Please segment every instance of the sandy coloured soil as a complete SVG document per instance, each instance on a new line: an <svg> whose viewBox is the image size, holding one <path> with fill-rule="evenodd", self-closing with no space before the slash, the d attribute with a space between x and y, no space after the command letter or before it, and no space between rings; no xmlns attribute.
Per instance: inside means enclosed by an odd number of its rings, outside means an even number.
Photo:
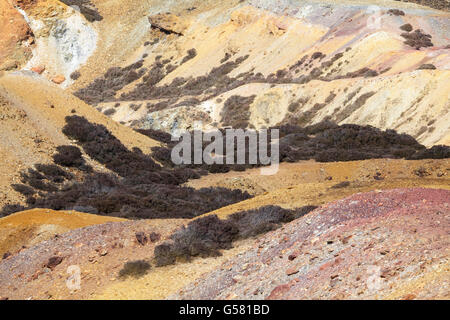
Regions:
<svg viewBox="0 0 450 320"><path fill-rule="evenodd" d="M110 217L100 216L72 211L57 211L45 209L34 209L26 211L19 212L0 219L0 257L7 253L13 254L23 249L47 240L58 234L62 234L71 230L93 225L111 222L125 221L125 219Z"/></svg>
<svg viewBox="0 0 450 320"><path fill-rule="evenodd" d="M159 145L159 143L111 120L75 97L36 75L32 77L28 74L8 74L0 78L0 106L1 110L0 123L0 135L2 142L0 146L0 174L2 178L0 182L0 206L24 200L21 195L12 190L11 184L20 183L19 173L37 163L52 163L52 155L56 152L55 148L60 145L67 145L72 143L62 132L66 116L74 115L83 116L92 121L104 125L130 149L137 147L145 152L149 152L151 147ZM106 170L102 165L85 156L85 158L93 167L102 171Z"/></svg>
<svg viewBox="0 0 450 320"><path fill-rule="evenodd" d="M161 143L136 132L135 128L151 128L171 132L182 129L192 129L194 120L202 119L205 129L223 125L225 103L232 95L256 97L248 107L248 124L256 129L287 123L310 125L327 119L343 124L370 125L383 130L391 129L408 134L427 147L440 144L450 146L450 12L444 1L435 0L428 6L416 4L424 1L364 0L308 0L304 1L238 0L167 0L92 0L98 20L92 21L57 0L20 1L21 13L13 7L14 0L2 1L0 8L0 69L24 70L0 72L0 207L26 201L11 185L21 183L20 173L38 163L49 164L58 146L76 144L62 133L66 116L83 116L93 123L104 125L129 151L137 147L146 154ZM184 184L193 188L222 187L246 191L255 197L191 219L159 219L134 221L71 211L36 209L16 213L0 219L0 299L310 299L450 299L449 268L450 160L416 160L373 159L361 161L320 163L313 161L282 163L276 175L262 176L259 169L208 175ZM223 219L236 212L260 208L268 204L293 209L305 206L320 206L309 214L266 234L236 242L219 257L197 258L163 267L155 267L154 248L191 221L213 214ZM113 67L124 67L142 61L140 71L145 76L124 85L105 82L88 94L106 96L113 90L113 99L90 105L73 95ZM211 95L221 82L205 89L192 79L207 75L222 64L249 55L226 75L237 80L249 73L261 73L265 81L243 82L220 93ZM195 97L166 86L166 91L174 90L175 95L156 98L151 94L154 87L148 86L133 98L130 93L162 69L164 74L156 86L168 85L175 79L183 78L201 92ZM406 44L402 28L410 23L412 30L420 29L433 45L418 49ZM80 271L81 288L76 290L68 288L70 266ZM121 275L129 264L136 262L144 269L141 274L125 277ZM83 159L98 172L111 172L84 152ZM289 77L270 82L269 75L287 69ZM166 102L167 108L155 111L151 109L157 102ZM197 53L185 63L180 62L192 48ZM52 83L56 74L66 77L61 84ZM323 76L299 82L319 70ZM380 25L374 28L371 21L378 12ZM370 12L368 5L378 5L381 11ZM29 69L39 66L44 68L41 75ZM365 68L370 69L372 76L357 73ZM103 112L111 107L116 111L108 117ZM157 60L167 62L154 70ZM307 63L294 67L305 56ZM167 73L166 64L177 66ZM192 104L174 106L186 100ZM71 80L72 71L80 74Z"/></svg>

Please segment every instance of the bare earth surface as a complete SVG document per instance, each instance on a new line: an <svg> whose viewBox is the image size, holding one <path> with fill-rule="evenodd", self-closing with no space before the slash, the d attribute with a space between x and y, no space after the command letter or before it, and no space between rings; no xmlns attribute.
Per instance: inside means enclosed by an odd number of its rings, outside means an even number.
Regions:
<svg viewBox="0 0 450 320"><path fill-rule="evenodd" d="M159 143L111 120L69 93L50 83L42 83L42 79L37 75L32 76L21 74L10 74L0 78L0 156L0 206L17 201L23 200L22 196L11 188L11 184L20 183L19 172L37 163L53 163L52 156L56 151L56 147L60 145L71 144L71 142L62 132L66 116L75 115L83 116L96 123L104 124L128 148L138 147L147 152ZM103 171L107 170L100 164L86 156L84 158L95 168Z"/></svg>
<svg viewBox="0 0 450 320"><path fill-rule="evenodd" d="M73 92L86 87L114 67L123 68L142 60L141 76L118 86L120 79L112 85L101 85L84 98L113 93L112 97L93 104L103 112L112 108L111 118L137 128L153 128L168 131L190 129L194 120L202 120L205 128L223 126L222 111L226 100L233 95L257 96L250 106L249 125L258 128L292 120L312 125L330 117L339 124L352 123L408 133L427 146L449 143L449 75L450 65L448 1L347 0L343 1L275 1L257 0L197 1L121 0L91 1L100 18L92 22L60 1L39 1L20 1L21 12L29 21L36 42L25 49L33 51L33 56L23 70L45 67L40 80L44 83L62 75L65 79L59 86ZM126 96L144 83L145 76L156 77L158 86L171 84L174 79L190 79L209 75L213 69L245 56L249 56L228 73L231 78L242 79L249 73L267 76L287 71L287 78L272 83L265 81L242 81L216 96L199 86L200 93L170 93L170 85L165 97L154 96L150 87L137 96ZM431 44L418 49L405 43L403 26L410 24L412 34L418 29L424 38L430 36ZM151 106L168 100L166 107L154 110ZM195 56L183 63L188 51L194 49ZM304 101L296 111L288 108L300 100ZM10 8L14 14L11 19L21 19L22 15ZM372 70L372 76L357 73L362 70ZM312 80L304 84L297 79L303 76ZM209 83L206 88L220 87L220 84ZM307 58L301 66L294 67L303 57ZM322 53L322 58L312 59L315 53ZM70 77L75 70L79 72L75 80ZM153 70L157 60L164 64ZM191 100L187 107L177 104ZM309 77L321 71L321 77Z"/></svg>
<svg viewBox="0 0 450 320"><path fill-rule="evenodd" d="M151 255L154 247L157 242L166 238L182 221L156 221L124 222L113 222L79 229L58 235L31 248L22 250L18 253L3 260L0 265L0 281L1 285L0 296L11 299L88 299L102 287L118 279L120 271L126 262L148 259ZM73 266L79 266L81 273L82 290L71 292L66 285L66 280L71 275L67 273L68 267ZM159 236L154 242L148 241L142 244L137 240L136 233L142 233L147 237L153 232ZM61 259L56 265L49 264L50 258Z"/></svg>
<svg viewBox="0 0 450 320"><path fill-rule="evenodd" d="M232 259L194 285L189 285L171 298L197 299L367 299L375 298L422 299L446 299L450 298L448 253L449 248L450 206L450 191L419 189L398 189L390 191L377 191L365 194L357 194L346 199L330 203L274 232L268 234L257 241L251 250L246 251L242 256Z"/></svg>

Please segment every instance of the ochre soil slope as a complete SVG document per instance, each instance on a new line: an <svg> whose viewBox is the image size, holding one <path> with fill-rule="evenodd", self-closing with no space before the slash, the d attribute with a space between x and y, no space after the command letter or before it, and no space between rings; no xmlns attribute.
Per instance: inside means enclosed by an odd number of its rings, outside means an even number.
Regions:
<svg viewBox="0 0 450 320"><path fill-rule="evenodd" d="M7 253L14 254L23 249L47 240L58 234L62 234L71 230L93 225L117 221L125 221L125 219L101 216L71 211L57 211L45 209L34 209L13 214L4 218L0 219L0 257Z"/></svg>
<svg viewBox="0 0 450 320"><path fill-rule="evenodd" d="M247 191L256 196L254 198L231 205L212 212L222 217L234 212L258 208L265 205L277 205L287 208L294 208L309 205L321 205L355 193L381 189L424 187L450 189L450 163L449 159L439 160L426 160L414 161L383 159L329 163L318 163L311 161L290 164L286 163L281 163L279 172L272 176L261 176L259 169L253 169L242 173L232 172L224 174L210 175L198 180L192 180L188 184L196 188L211 186L223 186L229 188L236 188Z"/></svg>
<svg viewBox="0 0 450 320"><path fill-rule="evenodd" d="M104 125L129 149L137 147L148 153L150 148L160 144L155 141L111 120L69 93L37 76L31 76L26 74L14 73L0 77L0 156L0 206L22 200L22 196L11 189L11 184L20 183L19 173L37 163L53 163L52 155L56 152L55 148L60 145L70 145L71 141L62 133L62 129L66 123L64 117L72 115L84 116L90 121ZM102 166L85 155L87 162L95 168L105 170Z"/></svg>
<svg viewBox="0 0 450 320"><path fill-rule="evenodd" d="M116 80L113 85L97 83L96 89L78 94L98 107L115 120L139 128L154 128L171 132L192 128L193 120L202 120L204 129L224 125L224 105L231 96L256 96L250 106L242 106L242 118L247 107L249 127L259 128L289 122L305 125L316 123L328 118L340 124L352 123L408 133L427 146L449 143L449 39L449 13L406 2L390 1L256 1L213 1L167 2L151 1L147 5L133 1L124 8L120 1L112 1L110 9L100 1L97 6L105 18L96 25L100 29L97 49L80 70L81 76L69 89L75 93L105 75L109 67L125 67L141 61L137 78ZM410 24L413 33L419 29L422 38L432 37L430 46L417 48L406 43L404 26ZM186 86L176 87L174 79L187 81ZM225 75L234 80L231 85L225 85L223 79ZM222 69L226 63L232 63L241 58L245 60ZM113 15L119 9L126 10L127 14ZM112 31L121 36L110 39ZM128 6L136 8L134 12L127 12ZM157 94L155 89L168 86ZM187 55L194 48L196 53Z"/></svg>
<svg viewBox="0 0 450 320"><path fill-rule="evenodd" d="M90 0L90 14L73 10L66 5L77 0L2 0L0 7L0 71L0 98L0 208L11 203L24 204L25 198L11 186L21 182L20 172L41 163L49 165L58 145L76 145L62 133L68 115L84 116L89 122L104 125L129 151L138 148L145 154L160 143L133 130L150 128L171 132L193 128L194 120L203 120L203 129L226 126L227 109L234 96L252 98L236 107L232 116L245 121L247 126L258 129L281 124L305 126L328 120L341 124L351 123L406 133L428 147L439 144L450 145L450 17L447 0L422 5L426 1L360 0L331 1L207 0L170 1L152 0ZM259 169L208 175L185 183L192 188L222 187L247 191L255 197L190 219L160 219L133 221L75 212L40 209L19 212L0 220L0 298L13 299L161 299L165 298L208 299L341 299L345 298L368 299L449 299L450 160L374 160L321 163L310 161L280 164L280 170L274 176L262 176ZM322 207L268 234L236 242L221 255L157 268L152 264L155 246L169 239L175 230L207 215L216 215L222 220L239 211L261 208L270 204L292 209L308 206ZM81 289L67 288L68 268L75 265L81 272ZM112 172L83 152L83 158L97 173ZM120 277L129 264L142 268L136 276ZM60 85L50 82L58 74L66 78ZM34 67L43 67L42 74L30 70Z"/></svg>
<svg viewBox="0 0 450 320"><path fill-rule="evenodd" d="M251 190L258 190L255 198L212 212L222 218L239 211L257 208L271 204L289 208L300 207L308 205L323 205L355 194L377 190L421 187L450 190L448 175L449 164L447 160L403 161L405 160L369 160L349 162L347 167L342 163L319 164L312 162L293 164L281 164L280 171L274 176L261 177L258 170L250 170L244 173L230 173L222 175L211 175L189 184L205 186L214 185L234 186L229 181L236 181L235 187ZM108 264L115 267L106 273L107 276L97 277L104 270L105 258L98 259L95 269L90 267L90 263L77 255L85 256L91 249L78 249L77 254L67 251L76 256L70 262L81 266L82 274L86 274L86 279L95 279L101 283L94 288L90 286L91 280L85 280L89 289L70 294L63 281L54 289L59 293L51 298L75 298L80 297L126 299L158 299L165 298L190 283L197 283L204 273L214 270L227 260L241 254L253 246L257 238L234 243L234 249L223 251L223 257L202 259L197 258L188 263L179 263L175 265L157 268L153 267L144 275L138 278L118 279L118 274L125 262L140 259L152 260L154 245L142 246L136 243L134 246L139 249L136 254L132 253L125 259L112 247L114 242L108 243ZM189 220L153 220L144 223L151 223L154 232L160 232L165 235L161 240L167 239L170 232L159 231L164 225L173 226L173 230L181 224L187 224ZM135 232L141 230L134 224L119 224L127 233L125 240L135 243ZM32 290L35 280L24 282L24 287L17 292L17 298ZM22 259L20 255L36 251L36 246L21 252L15 259ZM48 214L46 224L52 224L52 216ZM335 186L344 181L350 181L349 185ZM48 257L44 256L37 264L43 264ZM109 232L98 237L114 236ZM64 267L52 272L65 272ZM243 175L247 183L240 183ZM82 229L74 233L83 233L87 232ZM330 176L334 177L331 181L326 178ZM64 234L63 238L73 236ZM39 285L45 285L44 281Z"/></svg>
<svg viewBox="0 0 450 320"><path fill-rule="evenodd" d="M42 78L50 80L61 74L65 79L61 85L97 107L115 120L137 128L151 128L171 131L191 129L194 120L202 120L204 128L223 126L226 100L234 95L256 97L249 106L242 106L242 116L250 127L260 128L281 123L311 124L330 119L340 124L351 123L408 133L425 145L450 144L449 85L450 52L448 35L450 31L448 1L373 1L363 0L329 1L267 1L263 0L187 1L131 0L89 1L91 11L88 15L83 4L81 13L67 6L81 1L11 1L5 2L6 26L7 34L0 37L0 55L14 57L13 51L31 50L33 56L24 69L44 67ZM141 67L109 83L97 82L94 89L79 93L79 89L86 89L95 80L107 75L110 68L120 69L139 62ZM34 45L19 45L32 32L35 38ZM186 86L175 85L181 80L187 81ZM156 95L162 86L168 86Z"/></svg>
<svg viewBox="0 0 450 320"><path fill-rule="evenodd" d="M91 226L74 230L55 236L48 240L26 249L4 259L0 263L0 296L9 299L89 299L103 287L121 280L119 276L122 269L127 262L141 261L149 258L156 244L165 239L177 228L182 224L184 220L143 220L140 221L110 222L105 224ZM81 273L81 289L73 291L67 287L68 269L71 265L78 267ZM141 233L148 237L152 233L153 239L145 242L138 242L137 233ZM92 225L99 221L91 218L83 221ZM56 222L50 216L43 225Z"/></svg>

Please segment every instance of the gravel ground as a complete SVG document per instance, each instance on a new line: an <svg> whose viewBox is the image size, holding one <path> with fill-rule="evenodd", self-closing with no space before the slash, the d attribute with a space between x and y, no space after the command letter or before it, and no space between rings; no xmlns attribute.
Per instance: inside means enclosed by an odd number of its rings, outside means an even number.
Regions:
<svg viewBox="0 0 450 320"><path fill-rule="evenodd" d="M450 191L416 188L373 192L354 195L348 198L325 205L308 215L264 236L246 253L228 261L197 283L189 285L169 298L182 299L345 299L398 298L409 299L450 298L449 273Z"/></svg>
<svg viewBox="0 0 450 320"><path fill-rule="evenodd" d="M114 222L77 229L61 235L57 235L52 239L41 243L0 261L0 297L11 299L86 299L92 296L98 289L118 280L119 273L126 262L141 260L150 260L155 246L173 232L184 220L167 220ZM66 286L66 282L70 275L68 271L69 266L76 266L80 268L81 284L80 290L72 291ZM147 240L140 237L136 234L142 234ZM149 239L153 233L153 242Z"/></svg>

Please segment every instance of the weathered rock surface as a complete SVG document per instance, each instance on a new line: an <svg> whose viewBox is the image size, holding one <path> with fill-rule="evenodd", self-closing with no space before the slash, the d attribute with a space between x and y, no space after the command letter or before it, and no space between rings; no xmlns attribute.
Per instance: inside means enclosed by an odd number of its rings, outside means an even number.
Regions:
<svg viewBox="0 0 450 320"><path fill-rule="evenodd" d="M171 298L196 299L344 299L405 299L411 297L422 299L448 299L450 295L448 249L450 242L448 232L450 225L450 190L414 189L397 189L389 191L375 191L364 194L357 194L343 200L330 203L272 233L260 238L251 250L226 262L223 266ZM242 277L245 281L233 282L234 277Z"/></svg>
<svg viewBox="0 0 450 320"><path fill-rule="evenodd" d="M0 70L13 70L24 64L31 57L31 45L33 42L33 36L30 28L24 18L12 5L9 1L2 1L0 4Z"/></svg>

